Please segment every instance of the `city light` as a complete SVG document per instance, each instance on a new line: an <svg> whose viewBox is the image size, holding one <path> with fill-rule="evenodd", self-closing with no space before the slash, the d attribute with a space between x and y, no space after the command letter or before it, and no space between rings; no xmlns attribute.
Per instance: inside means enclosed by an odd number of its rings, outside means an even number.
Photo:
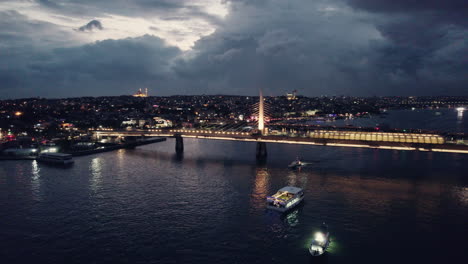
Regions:
<svg viewBox="0 0 468 264"><path fill-rule="evenodd" d="M458 107L457 109L456 107L457 113L457 118L458 120L462 120L464 111L465 111L465 107Z"/></svg>

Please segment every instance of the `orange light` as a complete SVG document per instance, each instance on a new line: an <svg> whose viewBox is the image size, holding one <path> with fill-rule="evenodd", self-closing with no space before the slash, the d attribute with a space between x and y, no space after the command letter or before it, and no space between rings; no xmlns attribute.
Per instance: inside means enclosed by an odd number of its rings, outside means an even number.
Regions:
<svg viewBox="0 0 468 264"><path fill-rule="evenodd" d="M15 116L20 116L24 113L18 111L16 113L15 111Z"/></svg>

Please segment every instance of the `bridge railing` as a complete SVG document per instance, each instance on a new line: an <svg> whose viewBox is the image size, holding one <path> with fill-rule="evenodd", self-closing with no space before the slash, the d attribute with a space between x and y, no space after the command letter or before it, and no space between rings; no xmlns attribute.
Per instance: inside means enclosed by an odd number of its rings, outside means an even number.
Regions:
<svg viewBox="0 0 468 264"><path fill-rule="evenodd" d="M299 137L321 139L349 140L354 141L367 141L390 142L409 143L432 144L445 144L445 138L436 134L427 134L405 133L377 132L365 132L343 131L318 130L312 131L301 131L293 130L291 131L270 133L271 136L294 137Z"/></svg>
<svg viewBox="0 0 468 264"><path fill-rule="evenodd" d="M194 129L171 129L167 132L173 133L192 134L198 134L217 135L232 135L245 136L249 136L252 134L249 132L229 131L220 131L212 130Z"/></svg>
<svg viewBox="0 0 468 264"><path fill-rule="evenodd" d="M436 134L408 133L380 132L356 131L317 130L310 130L306 131L302 130L288 129L290 130L277 131L273 131L267 135L269 136L290 137L292 138L297 137L319 139L328 140L326 139L337 140L362 141L387 142L407 143L428 144L442 144L447 143L443 136ZM175 134L190 136L191 135L195 136L200 135L212 137L254 137L262 136L253 132L227 131L200 129L187 129L183 128L177 129L170 128L168 129L137 129L121 131L122 132L148 133ZM110 129L100 129L101 132L117 132L116 130Z"/></svg>

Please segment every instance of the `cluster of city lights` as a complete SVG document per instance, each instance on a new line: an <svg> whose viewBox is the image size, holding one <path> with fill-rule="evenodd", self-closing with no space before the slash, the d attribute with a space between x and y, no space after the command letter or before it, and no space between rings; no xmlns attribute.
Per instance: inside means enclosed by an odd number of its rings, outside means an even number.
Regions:
<svg viewBox="0 0 468 264"><path fill-rule="evenodd" d="M169 132L176 133L199 133L208 134L212 134L233 135L250 135L250 133L248 132L240 132L224 131L220 131L202 130L189 130L182 129L178 130L169 130Z"/></svg>
<svg viewBox="0 0 468 264"><path fill-rule="evenodd" d="M205 134L226 135L249 135L252 133L246 132L242 132L226 131L222 131L202 130L198 130L178 129L165 130L161 129L149 129L147 130L138 130L138 132L155 132L184 133L192 133ZM110 128L100 128L99 131L114 131L114 129Z"/></svg>

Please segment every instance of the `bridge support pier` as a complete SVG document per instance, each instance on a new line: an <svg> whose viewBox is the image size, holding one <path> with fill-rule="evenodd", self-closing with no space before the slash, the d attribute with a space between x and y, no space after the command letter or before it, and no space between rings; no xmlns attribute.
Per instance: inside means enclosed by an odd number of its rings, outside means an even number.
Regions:
<svg viewBox="0 0 468 264"><path fill-rule="evenodd" d="M180 135L176 135L175 138L176 143L175 147L176 153L183 153L184 149L183 139Z"/></svg>
<svg viewBox="0 0 468 264"><path fill-rule="evenodd" d="M262 160L266 159L267 155L267 151L266 144L265 142L257 142L256 152L256 156L257 160Z"/></svg>
<svg viewBox="0 0 468 264"><path fill-rule="evenodd" d="M125 148L128 149L135 149L136 147L135 142L136 144L137 140L136 137L127 136L129 137L125 137L125 144L126 144Z"/></svg>
<svg viewBox="0 0 468 264"><path fill-rule="evenodd" d="M101 140L102 138L100 134L99 133L95 133L92 138L93 140L97 142Z"/></svg>

